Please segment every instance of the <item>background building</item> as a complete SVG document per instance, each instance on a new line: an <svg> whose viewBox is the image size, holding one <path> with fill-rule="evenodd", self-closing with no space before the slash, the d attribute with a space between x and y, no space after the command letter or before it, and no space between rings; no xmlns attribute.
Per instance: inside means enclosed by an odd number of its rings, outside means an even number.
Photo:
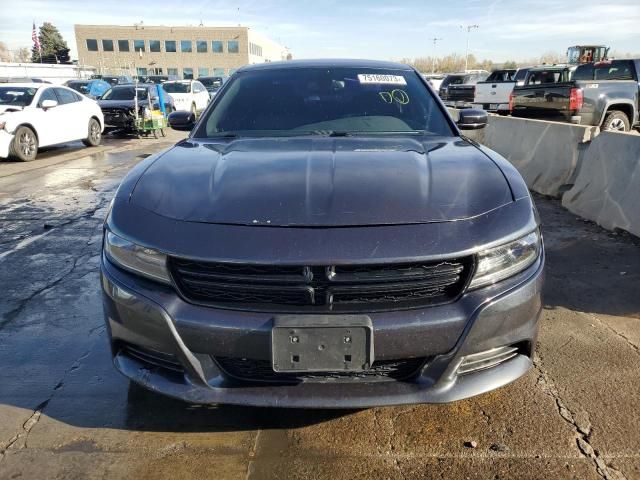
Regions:
<svg viewBox="0 0 640 480"><path fill-rule="evenodd" d="M285 60L289 54L285 47L253 31L247 27L188 27L148 26L141 23L130 26L84 25L75 25L75 33L79 65L92 65L99 73L109 74L150 75L157 74L175 76L179 78L196 78L209 75L221 76L233 73L237 68L249 64Z"/></svg>

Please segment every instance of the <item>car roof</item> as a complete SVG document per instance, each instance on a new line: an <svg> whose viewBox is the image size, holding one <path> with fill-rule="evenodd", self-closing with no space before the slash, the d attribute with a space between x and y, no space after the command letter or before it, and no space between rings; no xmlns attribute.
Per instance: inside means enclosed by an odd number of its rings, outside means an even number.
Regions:
<svg viewBox="0 0 640 480"><path fill-rule="evenodd" d="M307 68L322 68L341 67L390 69L411 71L414 69L407 65L395 62L359 59L308 59L306 60L294 60L264 63L244 66L238 69L237 72L242 72L258 70L273 70L284 69Z"/></svg>
<svg viewBox="0 0 640 480"><path fill-rule="evenodd" d="M37 88L35 89L41 88L48 85L48 84L39 83L33 82L12 82L10 83L2 83L1 82L0 87L24 87Z"/></svg>
<svg viewBox="0 0 640 480"><path fill-rule="evenodd" d="M570 68L569 66L565 65L550 65L546 66L540 66L532 67L528 70L533 71L560 71L565 70Z"/></svg>

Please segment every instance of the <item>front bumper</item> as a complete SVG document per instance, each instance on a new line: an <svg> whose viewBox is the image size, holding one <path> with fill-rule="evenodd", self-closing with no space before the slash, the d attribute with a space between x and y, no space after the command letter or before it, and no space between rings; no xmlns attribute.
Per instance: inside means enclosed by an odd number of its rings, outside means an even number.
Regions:
<svg viewBox="0 0 640 480"><path fill-rule="evenodd" d="M175 111L185 111L187 112L191 110L191 108L192 104L188 102L182 102L174 101L174 107Z"/></svg>
<svg viewBox="0 0 640 480"><path fill-rule="evenodd" d="M509 103L473 103L470 108L481 109L490 112L509 112Z"/></svg>
<svg viewBox="0 0 640 480"><path fill-rule="evenodd" d="M14 138L14 135L10 133L5 130L0 130L0 158L9 158L10 146Z"/></svg>
<svg viewBox="0 0 640 480"><path fill-rule="evenodd" d="M472 102L467 100L445 100L444 102L445 106L455 108L472 108Z"/></svg>
<svg viewBox="0 0 640 480"><path fill-rule="evenodd" d="M170 288L157 285L118 269L103 258L101 271L105 317L112 344L112 351L116 368L132 380L154 391L193 403L220 403L275 407L318 408L360 408L384 405L450 402L486 392L504 385L522 376L531 367L541 305L542 270L544 259L544 253L538 262L518 275L493 286L469 292L453 304L398 312L371 313L376 360L423 357L429 359L416 375L407 380L371 382L356 379L347 381L306 381L295 384L257 383L234 379L218 366L215 357L252 358L266 360L271 358L270 345L273 314L225 310L193 305L184 301ZM494 367L462 375L456 373L464 356L508 345L520 345L518 355ZM128 354L123 345L130 345L170 355L185 369L179 372L146 362Z"/></svg>

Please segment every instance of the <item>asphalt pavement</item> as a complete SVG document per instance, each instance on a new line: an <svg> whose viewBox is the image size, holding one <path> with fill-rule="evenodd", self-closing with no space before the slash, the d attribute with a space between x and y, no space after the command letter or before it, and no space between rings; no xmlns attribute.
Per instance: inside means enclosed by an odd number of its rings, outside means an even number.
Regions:
<svg viewBox="0 0 640 480"><path fill-rule="evenodd" d="M349 411L274 410L225 406L193 406L135 389L112 368L102 315L98 270L102 221L109 202L121 178L140 160L185 136L171 131L166 139L106 139L103 146L88 150L78 143L48 150L32 163L0 162L0 479L318 479L556 479L640 479L640 240L624 233L610 233L563 210L557 200L536 196L548 254L543 312L535 369L508 387L471 399L444 405L421 405Z"/></svg>

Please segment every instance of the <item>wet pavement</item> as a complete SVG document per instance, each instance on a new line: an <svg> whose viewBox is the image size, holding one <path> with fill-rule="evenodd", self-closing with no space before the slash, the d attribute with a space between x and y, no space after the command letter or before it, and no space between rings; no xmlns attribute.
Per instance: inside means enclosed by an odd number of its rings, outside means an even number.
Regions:
<svg viewBox="0 0 640 480"><path fill-rule="evenodd" d="M0 479L172 478L187 479L350 479L513 478L640 479L640 239L607 232L564 211L556 200L537 197L547 248L547 280L536 368L514 384L475 398L446 405L422 405L350 411L273 410L224 406L195 406L156 396L132 386L112 368L103 323L98 278L102 218L120 179L135 163L181 137L174 131L167 140L110 139L94 151L74 145L48 151L29 164L0 162Z"/></svg>

